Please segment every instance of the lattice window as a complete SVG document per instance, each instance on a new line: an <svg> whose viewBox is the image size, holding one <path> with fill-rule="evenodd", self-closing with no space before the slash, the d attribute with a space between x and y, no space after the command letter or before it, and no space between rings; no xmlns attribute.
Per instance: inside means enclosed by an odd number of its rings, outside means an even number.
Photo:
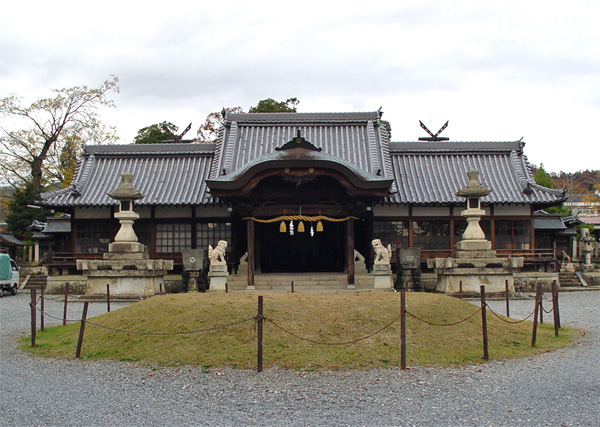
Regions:
<svg viewBox="0 0 600 427"><path fill-rule="evenodd" d="M164 224L156 224L156 252L161 253L179 253L183 250L191 248L192 236L191 224L187 223L168 223Z"/></svg>
<svg viewBox="0 0 600 427"><path fill-rule="evenodd" d="M398 221L373 221L373 238L379 238L386 247L390 243L395 251L399 248L405 248L409 247L409 239L408 220L402 220Z"/></svg>
<svg viewBox="0 0 600 427"><path fill-rule="evenodd" d="M415 220L413 223L413 247L419 247L423 250L446 250L450 249L450 220Z"/></svg>
<svg viewBox="0 0 600 427"><path fill-rule="evenodd" d="M198 223L196 230L196 240L197 248L202 249L208 248L208 245L216 246L219 240L226 240L230 246L231 244L231 223L219 222L211 222L209 223Z"/></svg>
<svg viewBox="0 0 600 427"><path fill-rule="evenodd" d="M495 220L495 249L531 249L531 237L530 230L531 222L527 220Z"/></svg>
<svg viewBox="0 0 600 427"><path fill-rule="evenodd" d="M75 248L77 253L103 253L108 251L108 245L111 239L111 228L107 223L93 222L81 223L77 224L75 234Z"/></svg>

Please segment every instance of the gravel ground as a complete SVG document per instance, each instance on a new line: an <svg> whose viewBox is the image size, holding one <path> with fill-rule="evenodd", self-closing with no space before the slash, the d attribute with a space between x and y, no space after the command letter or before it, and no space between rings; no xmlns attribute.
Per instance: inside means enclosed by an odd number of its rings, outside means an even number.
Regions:
<svg viewBox="0 0 600 427"><path fill-rule="evenodd" d="M584 328L589 332L574 346L531 358L496 362L454 369L413 368L403 372L399 369L383 369L368 371L302 373L279 369L269 369L259 374L251 371L213 370L206 373L195 367L171 368L157 370L120 362L87 362L31 358L16 349L15 338L29 331L29 296L25 293L0 299L0 326L3 332L0 338L0 394L3 401L0 410L0 426L43 425L342 425L529 426L533 425L578 426L598 425L600 418L600 292L585 292L560 293L562 324ZM522 318L532 310L533 300L511 302L511 313L514 318ZM47 302L47 312L58 316L63 312L61 304ZM81 316L81 303L72 303L70 309L72 319ZM104 313L105 304L90 304L90 315ZM490 306L501 314L505 308L503 301L491 301Z"/></svg>

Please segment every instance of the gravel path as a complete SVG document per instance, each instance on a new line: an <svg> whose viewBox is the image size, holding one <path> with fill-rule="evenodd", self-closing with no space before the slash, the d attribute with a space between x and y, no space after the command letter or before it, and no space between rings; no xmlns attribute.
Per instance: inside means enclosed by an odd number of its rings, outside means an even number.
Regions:
<svg viewBox="0 0 600 427"><path fill-rule="evenodd" d="M15 338L29 330L28 294L0 298L0 357L3 362L0 366L0 426L41 425L352 425L529 426L533 425L576 426L599 425L600 415L600 292L560 293L562 323L583 328L589 331L575 346L531 358L489 363L455 369L414 368L403 372L399 369L324 373L302 373L272 368L260 374L250 371L214 370L206 374L194 367L172 368L158 370L117 362L85 362L31 358L16 349ZM517 319L531 312L533 302L528 300L511 302L511 314ZM60 317L63 309L59 303L48 303L47 311ZM91 315L103 313L106 305L95 303L90 306ZM69 305L73 318L80 317L81 303ZM504 303L491 301L490 305L497 312L503 313Z"/></svg>

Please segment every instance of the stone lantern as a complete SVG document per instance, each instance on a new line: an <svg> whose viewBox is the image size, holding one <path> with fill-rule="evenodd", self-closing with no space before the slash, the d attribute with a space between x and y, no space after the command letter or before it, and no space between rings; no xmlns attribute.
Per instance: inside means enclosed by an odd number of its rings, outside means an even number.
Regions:
<svg viewBox="0 0 600 427"><path fill-rule="evenodd" d="M460 213L467 220L467 226L460 242L456 243L454 252L452 257L428 260L428 265L437 272L437 291L453 295L462 294L468 296L475 296L480 294L480 286L485 285L487 294L500 294L505 292L514 293L514 273L523 266L524 259L522 257L498 258L495 250L491 250L491 242L486 239L480 224L480 219L485 213L480 204L480 198L490 194L491 190L480 184L478 180L479 171L474 170L467 172L468 182L465 187L457 191L456 196L467 198L467 208Z"/></svg>
<svg viewBox="0 0 600 427"><path fill-rule="evenodd" d="M589 228L581 228L580 233L580 242L581 250L584 256L584 264L582 267L584 271L594 271L594 266L592 262L592 254L594 247L595 240L593 236L591 236Z"/></svg>
<svg viewBox="0 0 600 427"><path fill-rule="evenodd" d="M107 195L119 202L118 209L114 216L120 221L120 228L114 239L114 242L109 244L108 252L103 254L103 259L83 260L77 260L77 267L87 277L86 297L93 298L102 298L106 295L108 286L112 295L117 298L145 298L160 293L164 290L164 278L168 271L173 269L173 260L150 259L145 246L139 242L133 228L134 221L138 219L139 215L133 211L133 202L145 196L133 188L132 184L133 174L126 172L121 175L121 185Z"/></svg>
<svg viewBox="0 0 600 427"><path fill-rule="evenodd" d="M121 175L121 186L106 195L118 201L119 201L118 210L113 216L120 221L120 228L114 239L114 243L109 244L109 253L115 252L118 253L141 253L145 252L145 246L137 241L138 239L133 228L134 221L139 219L139 215L133 211L133 201L146 197L137 190L133 188L132 184L133 174L126 172Z"/></svg>
<svg viewBox="0 0 600 427"><path fill-rule="evenodd" d="M456 250L469 249L474 249L487 250L491 249L491 242L486 240L485 235L480 225L480 219L486 213L481 208L480 198L489 195L492 190L480 184L478 180L479 172L476 170L470 170L467 174L468 178L468 182L465 187L456 192L457 196L466 198L467 202L467 208L460 213L466 220L468 224L462 236L462 240L456 246Z"/></svg>

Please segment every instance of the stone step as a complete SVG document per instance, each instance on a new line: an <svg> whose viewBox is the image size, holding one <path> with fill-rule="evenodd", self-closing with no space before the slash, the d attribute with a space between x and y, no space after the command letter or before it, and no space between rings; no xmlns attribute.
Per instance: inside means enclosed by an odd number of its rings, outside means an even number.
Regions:
<svg viewBox="0 0 600 427"><path fill-rule="evenodd" d="M255 276L255 289L261 290L291 291L291 283L294 282L294 290L338 290L347 289L347 275L343 273L323 273L321 274L314 273L310 274L277 274L259 275ZM228 277L228 288L231 290L246 290L247 277L232 275ZM358 289L371 289L373 286L373 276L366 274L359 274L355 276L355 287Z"/></svg>
<svg viewBox="0 0 600 427"><path fill-rule="evenodd" d="M559 275L559 282L561 287L575 287L582 286L581 283L575 274L570 272L560 272Z"/></svg>

